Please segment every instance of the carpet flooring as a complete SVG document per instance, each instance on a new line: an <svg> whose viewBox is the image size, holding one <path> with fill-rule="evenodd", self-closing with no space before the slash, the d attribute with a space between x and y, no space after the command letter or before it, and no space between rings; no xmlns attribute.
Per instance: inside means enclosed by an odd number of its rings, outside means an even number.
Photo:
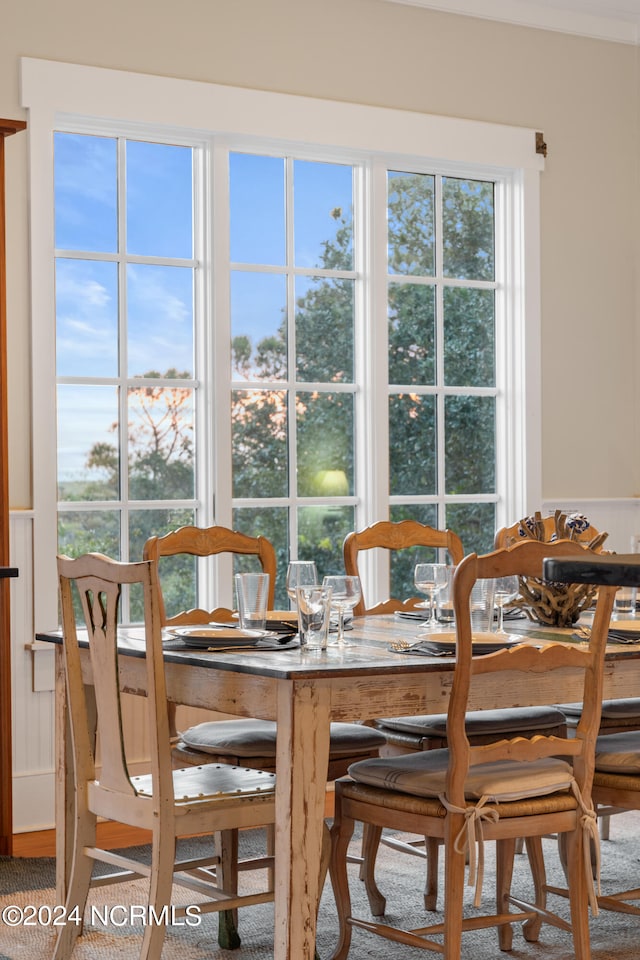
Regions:
<svg viewBox="0 0 640 960"><path fill-rule="evenodd" d="M55 860L0 858L0 960L45 960L52 955L54 932L46 922L12 927L4 908L14 905L24 909L27 905L50 907L54 905ZM169 927L161 960L232 960L272 960L273 905L269 904L245 908L240 915L241 948L237 951L221 950L217 944L217 917L208 914L197 927ZM433 914L426 915L421 908L425 861L382 847L377 866L378 884L387 897L387 920L392 923L398 918L415 926L431 921ZM611 824L611 839L603 843L602 892L638 884L640 860L640 814L635 812L615 816ZM592 960L638 960L640 956L640 917L603 912L592 920ZM140 927L120 926L118 916L111 922L88 925L74 952L74 960L135 960L139 954ZM544 925L538 945L525 942L517 926L514 930L513 960L574 960L569 934ZM392 944L355 929L349 960L412 960L436 954ZM145 904L146 882L140 881L115 887L102 887L92 892L90 902L101 908L121 904ZM320 906L317 947L321 958L329 957L335 944L336 916L332 893L328 884ZM463 958L470 960L496 960L500 956L495 929L467 933L463 941ZM526 856L518 855L513 890L526 896L530 888ZM562 883L554 841L544 841L549 881ZM361 915L369 916L362 885L357 879L357 867L352 865L352 895ZM488 844L485 880L485 898L491 898L492 850ZM554 897L553 906L568 917L568 905ZM243 835L244 844L256 845L255 834Z"/></svg>

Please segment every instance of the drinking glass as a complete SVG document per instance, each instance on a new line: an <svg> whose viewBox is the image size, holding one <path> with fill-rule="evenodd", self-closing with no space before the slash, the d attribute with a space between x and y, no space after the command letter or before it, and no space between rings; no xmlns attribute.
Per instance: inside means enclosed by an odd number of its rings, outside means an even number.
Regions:
<svg viewBox="0 0 640 960"><path fill-rule="evenodd" d="M286 577L286 589L293 607L297 607L297 587L307 585L318 585L318 576L315 561L302 561L298 560L289 562Z"/></svg>
<svg viewBox="0 0 640 960"><path fill-rule="evenodd" d="M328 644L341 646L349 645L344 637L344 612L356 606L362 597L360 580L358 576L340 575L330 575L323 578L323 586L331 587L333 591L332 604L338 613L338 630L335 640L330 640Z"/></svg>
<svg viewBox="0 0 640 960"><path fill-rule="evenodd" d="M300 641L303 652L319 652L327 648L332 606L332 587L321 585L302 585L297 588L297 602L300 631Z"/></svg>
<svg viewBox="0 0 640 960"><path fill-rule="evenodd" d="M430 616L423 624L424 628L432 630L440 626L436 614L435 596L445 587L447 581L447 565L440 563L420 563L415 565L414 576L414 584L419 591L428 595L429 601Z"/></svg>
<svg viewBox="0 0 640 960"><path fill-rule="evenodd" d="M498 627L495 635L503 637L507 635L503 627L503 609L505 605L516 598L519 592L519 581L517 576L507 576L494 579L494 602L498 609Z"/></svg>

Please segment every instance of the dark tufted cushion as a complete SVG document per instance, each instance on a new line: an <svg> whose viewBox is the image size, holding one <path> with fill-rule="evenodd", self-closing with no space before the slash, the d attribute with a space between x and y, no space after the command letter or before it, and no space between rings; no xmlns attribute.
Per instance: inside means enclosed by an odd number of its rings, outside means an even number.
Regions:
<svg viewBox="0 0 640 960"><path fill-rule="evenodd" d="M249 757L258 755L275 757L276 747L276 723L272 721L253 719L239 719L205 722L190 728L180 735L182 740L188 747L205 753L218 754L226 753L240 757ZM359 752L366 753L376 750L385 743L385 737L376 729L353 723L332 723L330 729L330 753L332 757L341 756L353 756Z"/></svg>
<svg viewBox="0 0 640 960"><path fill-rule="evenodd" d="M466 731L469 736L502 734L517 731L532 731L564 724L565 718L561 710L550 706L521 707L469 712L466 718ZM380 719L375 722L379 729L411 734L417 737L446 736L446 713L432 715L410 716Z"/></svg>

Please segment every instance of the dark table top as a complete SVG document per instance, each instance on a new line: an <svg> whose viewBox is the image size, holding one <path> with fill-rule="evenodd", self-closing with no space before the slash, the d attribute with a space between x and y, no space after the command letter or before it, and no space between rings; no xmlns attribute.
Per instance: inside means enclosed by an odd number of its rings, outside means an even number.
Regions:
<svg viewBox="0 0 640 960"><path fill-rule="evenodd" d="M544 576L546 580L558 582L581 583L589 583L612 586L640 586L640 554L618 554L614 555L592 555L588 557L562 558L548 558L544 560Z"/></svg>

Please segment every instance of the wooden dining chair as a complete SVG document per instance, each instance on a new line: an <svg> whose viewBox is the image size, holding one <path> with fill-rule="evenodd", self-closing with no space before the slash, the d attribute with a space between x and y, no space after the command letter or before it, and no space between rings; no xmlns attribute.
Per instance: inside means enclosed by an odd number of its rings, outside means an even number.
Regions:
<svg viewBox="0 0 640 960"><path fill-rule="evenodd" d="M598 839L591 794L596 740L602 695L604 655L615 587L600 590L589 645L556 643L536 645L524 642L486 656L474 656L469 603L475 580L512 575L541 576L544 557L579 555L585 548L567 540L551 544L529 541L484 556L468 555L458 564L453 582L457 653L447 715L448 748L354 763L347 777L336 782L336 809L332 837L331 870L339 918L339 940L331 960L346 960L354 927L391 941L441 953L445 960L460 959L463 931L496 925L501 950L511 949L513 923L523 924L525 939L537 939L540 919L572 932L575 960L590 960L588 906L597 909L588 850ZM383 827L437 838L444 846L445 872L444 921L414 929L353 914L349 889L347 853L356 820L366 825L368 852L372 860ZM536 699L557 670L561 677L568 669L582 677L583 711L575 737L506 737L490 744L472 745L466 735L467 708L477 687L490 687L502 696L506 707ZM543 861L532 862L535 895L533 905L510 893L516 837L537 838L550 833L567 835L571 924L548 911ZM496 909L468 916L463 909L466 853L469 857L469 882L476 885L475 906L481 907L484 843L496 840Z"/></svg>
<svg viewBox="0 0 640 960"><path fill-rule="evenodd" d="M451 530L439 530L410 519L396 523L385 521L375 523L360 533L349 533L344 542L344 560L347 573L358 572L357 560L359 551L378 547L390 550L402 550L416 545L444 549L454 567L465 556L461 538ZM470 711L467 716L467 736L476 745L492 742L504 736L566 735L566 718L558 708L547 706L529 706L487 711ZM441 748L447 745L447 714L428 714L379 718L374 721L376 727L386 738L381 752L385 757ZM383 842L390 847L426 859L426 876L424 894L425 910L436 910L438 891L439 844L437 838L426 838L416 842L385 834ZM406 610L416 599L403 602L392 599L363 611L368 615ZM363 851L361 876L372 875L375 865ZM375 913L381 904L371 904Z"/></svg>
<svg viewBox="0 0 640 960"><path fill-rule="evenodd" d="M84 915L89 889L95 885L144 878L148 879L148 907L159 920L144 925L140 960L156 960L161 954L165 931L166 906L172 904L172 885L180 885L191 891L191 897L176 906L175 914L179 919L195 901L200 913L221 911L220 945L233 948L239 944L235 931L233 912L239 907L274 900L272 887L246 896L237 895L237 869L263 868L270 862L264 859L238 864L235 860L239 828L273 825L275 817L275 777L272 773L218 764L172 771L161 631L160 602L156 562L120 563L96 553L74 559L58 557L67 702L73 755L75 819L65 916ZM150 774L133 776L130 772L123 735L117 637L119 599L123 584L141 589L144 601L145 657L147 691L145 720L149 734ZM151 856L149 864L96 847L96 821L98 817L150 830ZM219 850L208 859L176 861L176 838L207 833L220 837ZM71 956L81 924L69 923L59 928L52 960L67 960ZM84 685L79 646L88 641L93 686ZM74 584L81 606L87 640L78 635L74 602ZM102 862L118 869L118 873L92 878L94 862ZM96 733L101 747L101 767L95 763Z"/></svg>
<svg viewBox="0 0 640 960"><path fill-rule="evenodd" d="M570 533L572 538L586 546L595 553L602 553L607 534L599 532L583 515L565 515L561 510L555 510L553 515L542 517L540 512L497 531L494 542L496 548L503 547L530 537L548 542L560 533L566 536ZM602 705L600 727L600 734L611 734L640 729L640 698L624 698L604 701ZM568 729L573 730L578 724L582 710L582 703L572 702L556 704L566 718ZM597 809L602 839L610 839L610 817L621 810L614 807L598 804ZM594 597L598 587L590 585L586 587Z"/></svg>
<svg viewBox="0 0 640 960"><path fill-rule="evenodd" d="M346 575L359 576L358 556L361 552L372 549L384 549L390 551L405 550L414 547L425 547L445 550L453 566L464 557L464 550L459 536L450 530L440 530L414 520L408 519L399 522L389 521L377 521L361 531L352 531L346 535L343 545L343 557ZM354 616L390 613L398 611L413 609L423 598L413 597L403 600L393 597L368 607L364 595L353 610Z"/></svg>

